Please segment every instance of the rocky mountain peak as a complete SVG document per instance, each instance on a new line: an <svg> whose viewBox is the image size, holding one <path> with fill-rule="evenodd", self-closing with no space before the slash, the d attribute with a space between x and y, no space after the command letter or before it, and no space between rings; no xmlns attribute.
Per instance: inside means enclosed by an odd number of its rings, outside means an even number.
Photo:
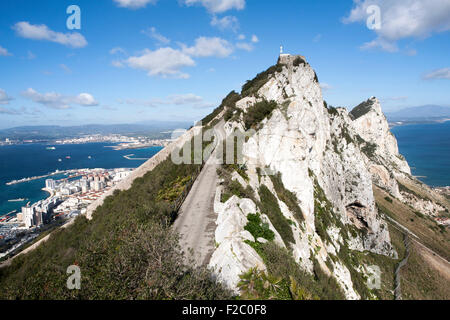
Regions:
<svg viewBox="0 0 450 320"><path fill-rule="evenodd" d="M347 298L356 299L362 296L353 287L351 273L354 267L332 257L339 256L342 247L396 257L385 222L379 215L376 207L372 188L375 174L371 168L375 163L372 159L383 159L376 163L388 171L383 162L399 161L397 145L381 109L380 103L374 96L358 106L349 114L346 109L329 107L324 103L317 75L302 55L280 55L277 64L246 83L242 92L227 108L225 130L230 137L237 130L256 129L242 147L244 161L239 172L231 169L230 176L254 197L250 200L255 213L241 210L239 198L246 198L239 194L224 203L216 202L215 207L220 218L217 222L216 240L219 245L211 260L210 266L221 271L218 276L232 288L236 289L237 274L248 267L250 261L258 261L257 265L263 265L251 244L260 241L245 232L246 216L250 214L260 214L262 220L267 222L275 236L274 241L290 250L297 263L305 270L312 272L316 262L326 274L332 275L341 286ZM225 258L223 253L231 248L240 254ZM386 184L398 189L388 172ZM271 204L267 203L267 192L271 193ZM218 193L226 192L219 188Z"/></svg>

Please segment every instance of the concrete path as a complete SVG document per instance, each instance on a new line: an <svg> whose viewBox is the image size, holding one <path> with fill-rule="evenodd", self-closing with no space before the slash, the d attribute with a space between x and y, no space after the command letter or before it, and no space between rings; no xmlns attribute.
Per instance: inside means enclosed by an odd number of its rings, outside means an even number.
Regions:
<svg viewBox="0 0 450 320"><path fill-rule="evenodd" d="M217 170L220 166L217 162L216 158L218 150L223 146L219 143L204 167L192 188L181 208L178 216L173 226L174 230L180 234L180 243L181 247L186 254L187 261L193 260L194 264L198 266L207 265L215 249L215 238L216 222L217 216L214 212L214 201L218 180ZM215 141L221 142L225 135L222 121L215 127L216 133L216 137Z"/></svg>

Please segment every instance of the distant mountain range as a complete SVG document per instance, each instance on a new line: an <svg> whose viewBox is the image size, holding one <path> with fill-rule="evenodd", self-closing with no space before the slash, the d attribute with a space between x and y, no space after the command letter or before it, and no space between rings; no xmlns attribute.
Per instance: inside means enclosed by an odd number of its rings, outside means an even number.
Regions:
<svg viewBox="0 0 450 320"><path fill-rule="evenodd" d="M386 112L386 116L389 122L432 122L439 121L445 119L450 119L450 107L435 105L425 105L423 106L411 107L407 108L394 112Z"/></svg>
<svg viewBox="0 0 450 320"><path fill-rule="evenodd" d="M190 122L177 122L155 121L147 121L133 124L121 124L105 125L93 124L78 126L70 126L66 127L60 126L23 126L0 130L0 139L5 139L5 138L22 140L27 139L34 140L57 139L64 138L77 137L82 135L103 134L146 135L155 138L164 138L171 135L166 132L176 129L188 129L193 124Z"/></svg>

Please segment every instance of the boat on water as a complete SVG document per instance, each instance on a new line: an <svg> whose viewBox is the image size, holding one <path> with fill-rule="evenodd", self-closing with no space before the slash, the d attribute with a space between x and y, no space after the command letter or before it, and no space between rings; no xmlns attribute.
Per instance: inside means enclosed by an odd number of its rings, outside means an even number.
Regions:
<svg viewBox="0 0 450 320"><path fill-rule="evenodd" d="M58 162L62 162L62 159L58 159Z"/></svg>
<svg viewBox="0 0 450 320"><path fill-rule="evenodd" d="M9 202L23 202L27 200L28 199L22 198L17 198L19 199L13 199L7 201Z"/></svg>
<svg viewBox="0 0 450 320"><path fill-rule="evenodd" d="M71 157L70 156L66 156L66 159L71 159Z"/></svg>
<svg viewBox="0 0 450 320"><path fill-rule="evenodd" d="M93 157L89 156L88 155L88 159L91 159Z"/></svg>
<svg viewBox="0 0 450 320"><path fill-rule="evenodd" d="M48 147L45 149L50 150L56 150L56 148L54 147Z"/></svg>

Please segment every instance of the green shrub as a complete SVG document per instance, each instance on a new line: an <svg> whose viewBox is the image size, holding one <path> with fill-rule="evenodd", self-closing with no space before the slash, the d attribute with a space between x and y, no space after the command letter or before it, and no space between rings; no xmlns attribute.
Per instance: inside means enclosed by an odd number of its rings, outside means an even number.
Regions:
<svg viewBox="0 0 450 320"><path fill-rule="evenodd" d="M370 111L373 105L370 99L367 99L369 100L363 102L357 106L350 112L350 116L351 116L353 120L355 120L361 117Z"/></svg>
<svg viewBox="0 0 450 320"><path fill-rule="evenodd" d="M290 191L285 188L281 178L281 174L279 173L276 175L270 175L274 188L277 193L278 198L286 204L291 212L292 212L299 223L304 221L304 216L302 211L298 204L298 200L296 195Z"/></svg>
<svg viewBox="0 0 450 320"><path fill-rule="evenodd" d="M270 78L270 76L277 72L281 72L282 70L283 65L282 64L279 64L272 66L265 71L260 73L253 79L248 81L244 84L242 88L241 95L243 98L248 96L255 95L259 90L262 87L267 83Z"/></svg>
<svg viewBox="0 0 450 320"><path fill-rule="evenodd" d="M306 61L304 60L299 56L298 56L294 59L293 64L296 67L300 66L300 64L306 64Z"/></svg>
<svg viewBox="0 0 450 320"><path fill-rule="evenodd" d="M278 202L276 198L265 185L262 185L259 190L259 193L261 201L259 205L262 212L268 216L271 222L282 238L286 246L289 246L289 243L295 243L291 227L289 222L283 215L279 207Z"/></svg>
<svg viewBox="0 0 450 320"><path fill-rule="evenodd" d="M247 215L248 222L244 229L250 232L255 239L256 240L259 238L263 238L269 241L270 241L274 240L275 236L274 232L270 229L269 224L265 223L263 223L261 219L260 214L251 214Z"/></svg>
<svg viewBox="0 0 450 320"><path fill-rule="evenodd" d="M366 143L361 149L361 150L369 159L373 159L375 155L375 153L377 149L377 145L374 143L366 142Z"/></svg>
<svg viewBox="0 0 450 320"><path fill-rule="evenodd" d="M257 125L266 118L269 117L274 109L277 108L277 104L274 100L269 102L265 100L254 105L248 109L244 116L244 121L246 129L249 130Z"/></svg>

